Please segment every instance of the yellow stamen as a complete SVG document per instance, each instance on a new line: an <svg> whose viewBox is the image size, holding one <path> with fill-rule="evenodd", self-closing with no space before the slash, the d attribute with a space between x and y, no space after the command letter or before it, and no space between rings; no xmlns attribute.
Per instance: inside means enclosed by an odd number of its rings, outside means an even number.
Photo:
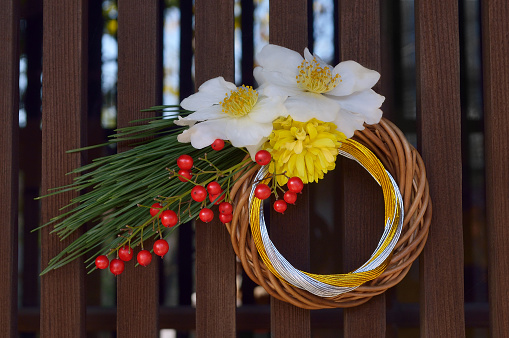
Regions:
<svg viewBox="0 0 509 338"><path fill-rule="evenodd" d="M225 95L225 99L220 103L222 107L222 111L232 117L241 117L250 114L249 113L256 103L258 98L258 93L251 86L247 86L243 86L231 91L230 93Z"/></svg>
<svg viewBox="0 0 509 338"><path fill-rule="evenodd" d="M297 83L300 87L310 92L317 93L324 93L329 91L336 87L341 81L339 74L332 76L331 67L326 65L322 68L315 57L310 63L304 59L299 67L299 73L296 77Z"/></svg>

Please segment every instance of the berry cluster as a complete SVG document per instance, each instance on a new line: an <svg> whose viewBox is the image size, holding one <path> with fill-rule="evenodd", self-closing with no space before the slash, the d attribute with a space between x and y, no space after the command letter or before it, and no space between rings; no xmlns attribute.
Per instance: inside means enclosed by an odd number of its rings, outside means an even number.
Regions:
<svg viewBox="0 0 509 338"><path fill-rule="evenodd" d="M204 207L208 195L210 202L219 205L219 218L222 223L227 223L231 221L233 217L233 207L231 203L224 201L226 194L219 183L216 181L209 182L206 186L191 181L193 174L191 171L194 165L194 159L190 156L186 154L178 157L177 161L178 171L173 172L173 176L176 176L181 182L191 182L196 185L190 190L191 200L202 203L202 207L199 213L199 219L205 222L209 222L213 220L214 214L211 209ZM117 257L110 261L106 255L101 255L96 258L95 264L98 269L105 269L109 266L111 271L114 275L118 275L123 272L125 267L124 262L132 260L133 254L133 250L128 243L117 249ZM159 228L159 223L168 228L176 226L180 221L180 202L179 205L179 213L169 209L165 209L162 203L156 202L149 207L149 212L151 217L156 219ZM155 241L153 247L153 252L162 258L169 250L169 245L167 241L162 238L160 229L158 232L161 238ZM143 242L141 243L142 249L137 256L137 262L143 266L148 266L152 259L152 255L149 250L143 249ZM216 139L211 146L213 150L219 151L224 148L224 140ZM132 236L132 231L130 231L131 236L128 239L129 244Z"/></svg>
<svg viewBox="0 0 509 338"><path fill-rule="evenodd" d="M290 177L287 183L288 191L285 192L282 200L278 198L274 203L274 208L276 212L283 213L287 210L287 203L291 204L295 204L297 198L296 194L301 192L304 186L303 181L298 177ZM267 199L271 195L274 189L274 191L277 199L277 194L275 190L277 186L277 182L274 180L274 184L272 188L265 184L261 183L256 186L254 194L258 198L262 200ZM265 150L259 150L255 155L255 160L258 164L263 165L269 164L272 158L269 152Z"/></svg>
<svg viewBox="0 0 509 338"><path fill-rule="evenodd" d="M101 255L96 258L95 264L98 269L106 269L109 265L111 273L115 275L119 275L124 271L125 267L124 262L130 261L134 255L134 251L129 245L125 245L118 249L117 254L118 258L113 259L110 263L106 255ZM154 242L153 249L154 253L162 257L169 251L169 245L166 240L160 239ZM152 259L152 254L148 250L142 249L137 256L137 260L140 265L144 266L148 266Z"/></svg>
<svg viewBox="0 0 509 338"><path fill-rule="evenodd" d="M211 204L218 205L219 219L224 224L231 222L233 218L233 205L224 199L228 199L228 188L225 192L219 183L210 179L201 183L197 183L197 178L204 173L213 173L219 177L224 174L205 157L200 159L209 163L216 170L206 172L195 167L193 158L185 153L177 158L178 171L168 170L181 181L194 184L193 188L179 196L164 198L156 199L157 202L148 207L154 226L157 220L157 228L160 238L154 242L153 252L162 258L169 250L168 242L162 238L160 224L167 228L173 227L180 223L181 205L184 197L190 195L189 205L194 201L202 204L198 216L200 220L207 223L214 219L214 212L207 205L207 197ZM269 198L273 192L277 199L274 203L274 209L281 214L287 210L287 203L294 204L297 199L297 193L301 192L304 185L301 179L297 177L290 177L287 183L287 191L283 190L274 178L271 187L263 183L258 183L254 193L256 197L263 200ZM95 264L98 269L105 269L109 266L111 272L115 275L121 274L124 270L124 262L132 260L133 250L130 245L132 239L135 233L134 227L127 226L130 235L124 243L116 249L118 257L109 261L106 255L101 255L96 258ZM143 248L143 226L137 227L137 231L141 231L141 250L137 255L137 262L143 266L148 266L152 259L152 254L147 250ZM255 156L255 162L261 165L268 165L272 160L270 152L261 149ZM217 151L223 149L224 141L219 139L214 141L211 147ZM179 200L177 212L168 208L175 202ZM284 191L283 199L278 199L277 188ZM193 180L192 168L198 169Z"/></svg>
<svg viewBox="0 0 509 338"><path fill-rule="evenodd" d="M273 207L276 212L283 213L287 210L287 203L291 204L295 204L297 197L297 193L301 192L304 186L302 180L298 177L291 177L288 181L287 186L288 190L284 194L282 199L278 199L274 203ZM254 193L255 197L264 200L268 198L272 194L272 190L267 184L259 183L256 187ZM277 193L275 197L277 198Z"/></svg>

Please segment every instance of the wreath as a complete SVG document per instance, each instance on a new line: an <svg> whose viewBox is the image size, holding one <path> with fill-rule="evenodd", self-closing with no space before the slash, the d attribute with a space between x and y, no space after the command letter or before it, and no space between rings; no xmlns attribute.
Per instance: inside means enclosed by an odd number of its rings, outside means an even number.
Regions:
<svg viewBox="0 0 509 338"><path fill-rule="evenodd" d="M143 267L151 263L153 253L162 257L170 250L166 238L177 227L196 218L208 223L216 217L228 228L234 250L249 277L276 298L306 309L356 306L397 284L406 274L425 245L431 218L431 205L424 165L420 156L396 126L382 118L381 106L385 98L372 90L381 75L353 61L344 61L333 67L305 49L304 55L276 45L266 45L258 55L254 75L260 87L238 86L219 77L205 81L197 92L181 102L181 107L163 106L151 108L164 113L140 124L120 129L107 144L129 142L135 146L124 152L101 158L72 172L78 175L72 185L54 189L47 196L69 190L86 191L71 201L64 212L50 221L59 236L65 237L90 221L97 223L50 261L43 274L87 253L94 253L88 261L90 270L108 268L116 276L124 271L124 262L133 259L133 247L141 246L136 259ZM263 215L264 201L274 195L273 209L283 214L293 204L298 204L298 195L305 185L317 182L333 169L338 155L357 161L382 188L385 205L384 232L371 257L360 268L344 274L319 275L295 269L279 252L270 239ZM152 248L143 248L144 238L155 238Z"/></svg>

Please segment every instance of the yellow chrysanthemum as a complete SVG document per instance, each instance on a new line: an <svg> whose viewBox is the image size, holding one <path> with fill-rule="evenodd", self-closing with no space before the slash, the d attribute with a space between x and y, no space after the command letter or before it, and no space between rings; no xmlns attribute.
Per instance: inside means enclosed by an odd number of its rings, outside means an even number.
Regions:
<svg viewBox="0 0 509 338"><path fill-rule="evenodd" d="M263 148L270 152L273 160L270 165L269 172L279 174L286 172L286 176L292 177L297 175L304 183L315 182L323 178L324 174L335 168L335 162L341 142L346 139L344 134L336 130L336 125L331 122L323 122L316 119L312 119L306 122L301 122L295 121L289 116L285 118L281 117L273 121L273 130ZM286 184L288 179L283 175L277 175L277 180L280 186Z"/></svg>

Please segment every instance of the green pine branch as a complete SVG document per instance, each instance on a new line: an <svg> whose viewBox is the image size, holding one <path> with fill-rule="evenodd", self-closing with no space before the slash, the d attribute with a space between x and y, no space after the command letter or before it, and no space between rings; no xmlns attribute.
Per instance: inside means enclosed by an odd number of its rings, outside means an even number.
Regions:
<svg viewBox="0 0 509 338"><path fill-rule="evenodd" d="M116 255L115 250L129 241L132 247L140 245L142 233L145 240L158 235L157 216L151 218L148 207L155 203L154 199L163 201L163 208L177 211L180 203L181 212L179 225L196 219L202 204L195 202L189 203L190 191L194 185L190 182L181 182L177 177L173 177L172 170L178 171L176 160L181 154L187 154L193 157L199 184L205 184L216 179L223 187L232 186L233 176L246 165L254 165L250 160L243 161L246 151L227 145L219 153L210 149L194 149L191 145L178 142L176 137L186 128L173 125L175 117L169 118L160 116L141 120L144 124L130 126L118 129L108 142L71 151L74 152L124 142L137 145L124 152L102 157L70 172L77 175L72 184L53 189L41 198L73 190L81 193L61 209L62 213L57 215L41 227L53 226L52 232L64 239L88 223L95 224L92 228L84 233L50 261L41 274L60 267L89 252L95 253L89 259L89 267L93 267L93 260L98 254ZM190 113L173 106L159 106L150 109L168 111L184 116ZM168 229L161 226L163 237L167 237L176 227ZM221 172L221 177L208 162L212 162ZM131 239L124 237L131 232Z"/></svg>

